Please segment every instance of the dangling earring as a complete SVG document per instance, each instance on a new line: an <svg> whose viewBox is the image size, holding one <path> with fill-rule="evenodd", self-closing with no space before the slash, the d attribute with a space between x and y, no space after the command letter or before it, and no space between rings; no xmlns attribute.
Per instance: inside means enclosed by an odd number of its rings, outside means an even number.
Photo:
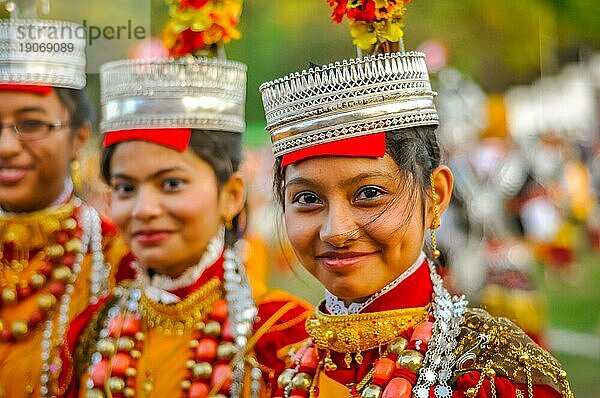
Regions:
<svg viewBox="0 0 600 398"><path fill-rule="evenodd" d="M80 164L79 160L76 158L72 160L70 165L71 171L70 175L76 192L82 193L81 192L82 188L82 181Z"/></svg>
<svg viewBox="0 0 600 398"><path fill-rule="evenodd" d="M437 248L437 244L435 234L435 229L439 228L441 224L439 210L437 194L436 194L434 182L434 178L433 174L430 174L431 187L434 205L434 218L431 225L430 230L431 242L432 248L432 252L431 252L433 259L437 259L441 256L441 252Z"/></svg>
<svg viewBox="0 0 600 398"><path fill-rule="evenodd" d="M226 230L231 230L233 229L233 225L232 218L228 217L230 216L225 216L223 221L225 226Z"/></svg>

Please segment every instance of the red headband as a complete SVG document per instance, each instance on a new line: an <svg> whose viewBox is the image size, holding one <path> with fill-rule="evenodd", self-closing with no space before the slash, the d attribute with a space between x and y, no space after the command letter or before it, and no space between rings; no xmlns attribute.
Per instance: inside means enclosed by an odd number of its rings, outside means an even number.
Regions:
<svg viewBox="0 0 600 398"><path fill-rule="evenodd" d="M125 141L140 140L154 143L175 149L181 152L186 151L191 135L191 128L158 128L156 129L141 129L123 130L107 132L104 137L103 146L106 147L121 142Z"/></svg>
<svg viewBox="0 0 600 398"><path fill-rule="evenodd" d="M52 91L52 86L38 85L27 84L11 83L0 83L0 90L7 91L19 91L28 92L41 95L49 95Z"/></svg>
<svg viewBox="0 0 600 398"><path fill-rule="evenodd" d="M384 157L386 149L385 133L381 132L357 137L349 138L331 142L320 144L283 155L281 168L308 158L322 156L340 156L363 157Z"/></svg>

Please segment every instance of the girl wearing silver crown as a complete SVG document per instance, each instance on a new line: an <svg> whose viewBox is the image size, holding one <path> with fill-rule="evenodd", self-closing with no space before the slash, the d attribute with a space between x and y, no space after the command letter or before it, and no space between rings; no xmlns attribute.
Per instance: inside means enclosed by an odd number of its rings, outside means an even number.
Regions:
<svg viewBox="0 0 600 398"><path fill-rule="evenodd" d="M309 313L305 304L283 293L271 292L256 300L235 243L242 233L245 186L239 170L244 114L246 66L237 62L213 58L184 57L179 59L118 61L103 65L101 79L104 143L102 175L111 188L111 215L137 260L135 281L120 286L95 306L91 307L72 323L69 333L69 351L72 355L73 379L69 395L73 397L251 397L268 396L285 364L286 346L301 342L306 336L303 323Z"/></svg>
<svg viewBox="0 0 600 398"><path fill-rule="evenodd" d="M442 162L435 132L438 121L423 53L385 53L306 70L260 86L275 157L275 190L283 209L287 234L301 264L326 287L325 299L305 323L310 338L292 357L293 364L279 378L275 397L362 397L366 398L489 397L572 397L568 381L559 363L507 319L494 318L481 309L469 309L464 298L450 296L437 272L435 261L439 256L434 233L451 198L453 174ZM398 38L405 2L391 1L354 3L330 0L334 8L334 19L350 18L355 43L369 52L398 47L388 41ZM422 252L427 230L431 233L430 259Z"/></svg>
<svg viewBox="0 0 600 398"><path fill-rule="evenodd" d="M104 294L115 279L116 265L127 260L127 250L118 237L114 226L100 217L92 207L85 204L75 195L70 163L74 166L90 133L91 123L91 107L82 90L85 85L85 39L72 38L61 42L73 50L65 53L18 52L23 41L14 34L20 29L51 28L73 31L84 27L66 22L12 19L0 21L0 286L2 300L0 306L0 397L36 397L57 396L65 387L56 380L62 366L59 348L64 338L69 321L77 314ZM40 41L51 42L51 38L39 37Z"/></svg>

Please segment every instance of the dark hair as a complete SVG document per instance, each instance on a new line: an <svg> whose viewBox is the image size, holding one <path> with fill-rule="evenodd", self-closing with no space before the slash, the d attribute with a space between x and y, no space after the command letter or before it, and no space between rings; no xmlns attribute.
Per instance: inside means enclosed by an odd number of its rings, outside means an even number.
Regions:
<svg viewBox="0 0 600 398"><path fill-rule="evenodd" d="M229 179L239 168L242 158L242 153L241 146L242 142L240 134L223 132L208 131L193 129L188 146L199 157L210 165L216 175L219 186L225 184ZM230 245L234 243L244 232L247 224L246 220L245 209L232 220L233 228L226 233L226 242ZM104 148L101 160L101 170L102 176L106 183L110 184L110 163L116 149L119 144L117 143L108 147Z"/></svg>
<svg viewBox="0 0 600 398"><path fill-rule="evenodd" d="M436 128L433 126L423 126L392 131L386 133L386 151L393 159L396 163L403 177L410 177L414 184L412 188L420 189L423 199L431 185L429 177L433 170L441 164L441 153L436 134ZM283 208L284 203L285 175L285 170L281 168L281 157L276 159L274 169L274 192L277 200Z"/></svg>
<svg viewBox="0 0 600 398"><path fill-rule="evenodd" d="M93 108L84 90L65 88L54 88L54 89L60 101L69 112L70 124L72 135L79 128L88 126L92 124L94 117Z"/></svg>

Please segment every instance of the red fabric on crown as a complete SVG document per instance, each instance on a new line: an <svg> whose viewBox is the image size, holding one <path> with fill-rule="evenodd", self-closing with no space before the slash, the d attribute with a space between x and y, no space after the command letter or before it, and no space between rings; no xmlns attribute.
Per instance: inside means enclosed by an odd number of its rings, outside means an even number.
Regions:
<svg viewBox="0 0 600 398"><path fill-rule="evenodd" d="M25 84L13 83L0 83L0 90L7 91L19 91L28 92L41 95L49 95L52 91L52 86L38 85Z"/></svg>
<svg viewBox="0 0 600 398"><path fill-rule="evenodd" d="M365 157L384 157L386 148L385 137L385 132L370 134L362 136L349 138L317 145L290 153L283 155L281 168L308 158L322 156L342 156Z"/></svg>
<svg viewBox="0 0 600 398"><path fill-rule="evenodd" d="M105 147L124 141L139 140L147 141L172 148L182 152L186 150L191 136L191 128L158 128L156 129L138 129L114 131L106 133L104 138L103 145Z"/></svg>

